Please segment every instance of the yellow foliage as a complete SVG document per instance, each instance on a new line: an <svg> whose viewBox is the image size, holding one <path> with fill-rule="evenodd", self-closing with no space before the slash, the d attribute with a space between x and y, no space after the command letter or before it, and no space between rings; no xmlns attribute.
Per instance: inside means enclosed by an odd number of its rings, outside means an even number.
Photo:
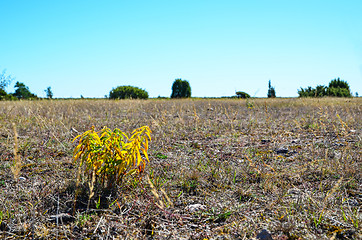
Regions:
<svg viewBox="0 0 362 240"><path fill-rule="evenodd" d="M148 126L144 126L134 130L129 138L127 134L116 128L112 132L109 128L105 127L100 131L96 132L93 127L92 129L74 138L73 142L79 139L79 143L75 148L73 154L74 162L78 162L79 166L83 166L85 163L85 173L91 178L93 170L99 179L104 183L111 184L115 181L117 183L121 182L124 176L142 173L146 165L146 161L149 161L147 152L148 148L148 143L151 139L151 132Z"/></svg>

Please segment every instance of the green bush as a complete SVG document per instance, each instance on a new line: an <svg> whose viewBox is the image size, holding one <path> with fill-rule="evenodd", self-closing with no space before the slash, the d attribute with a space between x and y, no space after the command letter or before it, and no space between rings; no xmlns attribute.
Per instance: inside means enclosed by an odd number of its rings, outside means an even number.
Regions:
<svg viewBox="0 0 362 240"><path fill-rule="evenodd" d="M109 98L112 99L146 99L149 97L148 92L144 90L137 87L129 86L119 86L119 87L112 89L109 94Z"/></svg>
<svg viewBox="0 0 362 240"><path fill-rule="evenodd" d="M323 97L327 96L336 97L352 97L352 93L351 95L350 90L349 84L345 81L339 78L335 79L334 79L330 82L328 87L321 85L319 85L315 88L310 87L310 86L304 89L302 87L298 92L299 97Z"/></svg>
<svg viewBox="0 0 362 240"><path fill-rule="evenodd" d="M6 91L0 88L0 100L16 100L18 99L10 94L7 94Z"/></svg>
<svg viewBox="0 0 362 240"><path fill-rule="evenodd" d="M248 93L240 91L236 92L237 97L240 98L250 98L250 95Z"/></svg>
<svg viewBox="0 0 362 240"><path fill-rule="evenodd" d="M329 84L329 88L344 88L348 90L349 92L350 88L349 85L346 81L342 80L339 78L331 80L331 82Z"/></svg>
<svg viewBox="0 0 362 240"><path fill-rule="evenodd" d="M328 96L341 97L352 97L352 93L351 95L349 84L345 81L344 81L339 78L332 80L329 84L329 86L327 90L327 94Z"/></svg>
<svg viewBox="0 0 362 240"><path fill-rule="evenodd" d="M327 91L327 87L326 87L322 85L318 85L316 88L312 88L309 86L310 87L303 89L302 87L301 90L298 90L299 97L322 97L326 96Z"/></svg>
<svg viewBox="0 0 362 240"><path fill-rule="evenodd" d="M171 98L187 98L191 97L191 88L189 83L187 80L177 79L176 79L173 84L172 87L172 91Z"/></svg>
<svg viewBox="0 0 362 240"><path fill-rule="evenodd" d="M352 97L351 93L350 92L347 88L331 87L330 86L327 90L327 94L328 96L337 97Z"/></svg>

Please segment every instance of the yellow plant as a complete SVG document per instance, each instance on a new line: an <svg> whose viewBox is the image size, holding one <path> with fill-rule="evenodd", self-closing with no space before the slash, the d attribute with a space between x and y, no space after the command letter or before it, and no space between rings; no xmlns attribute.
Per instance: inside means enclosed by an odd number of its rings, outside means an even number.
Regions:
<svg viewBox="0 0 362 240"><path fill-rule="evenodd" d="M137 174L138 175L143 172L146 165L146 161L149 161L147 152L148 148L148 143L151 139L151 132L148 126L144 126L134 130L129 138L127 134L116 128L112 132L109 128L105 127L97 133L94 128L74 138L73 142L79 139L79 144L75 147L73 155L75 163L78 159L79 168L84 169L84 173L91 179L91 185L93 185L95 181L95 177L105 185L110 186L114 183L120 183L124 176Z"/></svg>

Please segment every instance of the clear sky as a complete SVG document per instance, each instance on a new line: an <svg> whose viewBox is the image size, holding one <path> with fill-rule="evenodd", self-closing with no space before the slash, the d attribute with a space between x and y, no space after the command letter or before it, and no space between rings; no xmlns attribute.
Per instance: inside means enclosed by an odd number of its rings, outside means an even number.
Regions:
<svg viewBox="0 0 362 240"><path fill-rule="evenodd" d="M15 77L12 86L18 81L25 83L31 91L41 97L45 97L44 90L50 85L55 97L105 97L113 87L124 85L136 86L148 90L150 97L170 96L172 83L177 78L189 80L192 90L192 96L205 97L232 96L237 91L244 91L255 97L266 97L269 78L275 87L277 96L286 97L298 96L297 91L300 87L327 85L330 80L339 77L349 82L353 95L356 91L362 96L362 0L284 0L257 0L253 1L233 0L105 0L99 1L83 0L0 0L0 70L6 69L7 73ZM7 91L12 92L13 88L8 86Z"/></svg>

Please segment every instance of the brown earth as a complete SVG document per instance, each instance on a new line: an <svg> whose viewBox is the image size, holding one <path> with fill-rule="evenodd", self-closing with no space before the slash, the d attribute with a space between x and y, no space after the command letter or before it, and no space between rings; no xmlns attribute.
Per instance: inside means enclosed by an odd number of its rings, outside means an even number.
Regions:
<svg viewBox="0 0 362 240"><path fill-rule="evenodd" d="M0 236L6 239L213 239L250 239L263 229L267 229L275 239L362 239L362 216L361 212L362 194L361 166L362 98L343 99L324 98L320 99L259 99L241 100L201 99L179 100L65 100L0 102ZM74 203L77 166L73 162L72 155L75 144L73 138L94 126L97 131L104 127L117 128L129 133L134 129L145 125L149 126L153 132L149 152L150 161L142 178L124 180L122 184L111 189L103 189L98 186L87 211L87 204L89 193L87 179L83 177L75 208ZM21 167L14 166L14 138L13 123L18 133L17 153L21 161ZM156 190L152 191L146 175Z"/></svg>

